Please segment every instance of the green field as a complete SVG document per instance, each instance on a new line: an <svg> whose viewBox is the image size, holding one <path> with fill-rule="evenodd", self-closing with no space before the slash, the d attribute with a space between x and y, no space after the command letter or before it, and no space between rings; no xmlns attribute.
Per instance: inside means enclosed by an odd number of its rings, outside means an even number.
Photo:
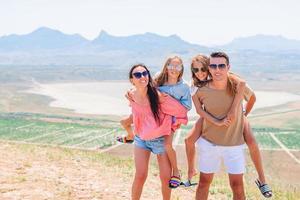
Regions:
<svg viewBox="0 0 300 200"><path fill-rule="evenodd" d="M103 148L116 144L115 137L124 134L124 132L117 121L90 119L86 118L55 116L51 116L23 113L0 113L0 139L5 140L21 141L23 142L45 144L66 146L71 147L92 149ZM280 147L269 134L272 133L289 149L300 150L300 131L297 129L288 129L270 128L254 127L253 131L260 147L268 149L279 149ZM184 138L191 128L191 124L181 127L181 132L178 144L184 144ZM55 119L55 123L53 120L50 119Z"/></svg>
<svg viewBox="0 0 300 200"><path fill-rule="evenodd" d="M55 117L56 121L60 119L60 122L55 122L47 121L47 119L52 119L48 116L44 117L35 115L28 115L20 113L14 114L8 114L2 113L0 116L0 139L5 140L21 141L25 142L34 143L66 146L91 149L102 148L115 144L115 137L121 134L121 130L116 122L104 120L90 120L82 118L69 118L66 123L66 119L62 117L62 118Z"/></svg>

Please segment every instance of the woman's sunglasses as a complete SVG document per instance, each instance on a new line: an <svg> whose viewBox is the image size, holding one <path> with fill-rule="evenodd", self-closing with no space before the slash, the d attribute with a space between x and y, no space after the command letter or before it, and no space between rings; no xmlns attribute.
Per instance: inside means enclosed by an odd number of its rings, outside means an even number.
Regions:
<svg viewBox="0 0 300 200"><path fill-rule="evenodd" d="M144 72L137 72L133 73L133 76L138 79L139 79L143 76L144 77L148 76L148 72L146 71L142 71Z"/></svg>
<svg viewBox="0 0 300 200"><path fill-rule="evenodd" d="M203 72L207 72L207 69L203 68L205 67L197 68L192 67L192 72L194 73L198 73L199 71Z"/></svg>

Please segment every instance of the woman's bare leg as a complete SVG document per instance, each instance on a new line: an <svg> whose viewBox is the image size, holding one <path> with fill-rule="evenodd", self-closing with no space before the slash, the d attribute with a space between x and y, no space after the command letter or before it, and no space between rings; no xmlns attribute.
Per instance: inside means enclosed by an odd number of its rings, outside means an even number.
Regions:
<svg viewBox="0 0 300 200"><path fill-rule="evenodd" d="M144 184L148 174L148 169L150 154L151 152L136 146L134 148L134 154L135 168L136 170L134 180L132 186L132 192L131 197L132 195L132 200L139 200L141 196Z"/></svg>
<svg viewBox="0 0 300 200"><path fill-rule="evenodd" d="M158 155L157 154L157 158L159 167L161 183L161 188L163 199L164 200L169 200L171 196L171 190L169 187L169 181L171 177L171 166L168 157L166 153Z"/></svg>

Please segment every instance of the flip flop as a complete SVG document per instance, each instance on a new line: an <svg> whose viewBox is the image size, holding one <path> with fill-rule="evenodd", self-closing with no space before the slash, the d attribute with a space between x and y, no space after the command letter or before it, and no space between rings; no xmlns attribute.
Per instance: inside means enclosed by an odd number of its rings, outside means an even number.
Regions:
<svg viewBox="0 0 300 200"><path fill-rule="evenodd" d="M186 182L181 182L180 185L182 185L186 187L189 187L197 185L197 183L192 183L191 180L187 180Z"/></svg>
<svg viewBox="0 0 300 200"><path fill-rule="evenodd" d="M255 182L263 196L267 198L273 197L272 196L272 191L268 184L263 184L257 179Z"/></svg>
<svg viewBox="0 0 300 200"><path fill-rule="evenodd" d="M134 142L135 141L131 139L127 139L127 137L125 136L121 136L123 137L118 136L116 139L118 142L130 144Z"/></svg>
<svg viewBox="0 0 300 200"><path fill-rule="evenodd" d="M169 187L173 189L174 189L180 186L182 182L181 181L180 177L176 176L171 176L171 179L169 181Z"/></svg>

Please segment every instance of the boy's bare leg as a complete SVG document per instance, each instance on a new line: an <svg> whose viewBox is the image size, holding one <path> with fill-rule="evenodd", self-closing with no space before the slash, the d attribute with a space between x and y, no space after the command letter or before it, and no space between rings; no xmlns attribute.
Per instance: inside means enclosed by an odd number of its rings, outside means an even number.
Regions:
<svg viewBox="0 0 300 200"><path fill-rule="evenodd" d="M195 156L196 152L195 147L195 143L201 135L203 119L201 118L199 118L194 125L190 131L185 139L185 143L186 153L188 164L188 180L191 180L193 176L197 174L197 172L195 168Z"/></svg>
<svg viewBox="0 0 300 200"><path fill-rule="evenodd" d="M249 150L252 162L253 162L255 167L258 174L259 179L261 183L265 183L266 182L264 174L261 156L260 151L254 136L249 123L245 117L244 122L244 133L243 131L244 138Z"/></svg>
<svg viewBox="0 0 300 200"><path fill-rule="evenodd" d="M196 200L207 200L208 198L209 191L210 185L213 179L214 174L212 173L204 173L200 172L199 184L198 185L196 192Z"/></svg>
<svg viewBox="0 0 300 200"><path fill-rule="evenodd" d="M229 174L229 178L230 184L233 194L233 200L244 200L246 199L245 196L243 181L243 174Z"/></svg>
<svg viewBox="0 0 300 200"><path fill-rule="evenodd" d="M125 130L126 130L127 134L126 139L128 140L132 140L134 139L134 135L131 125L133 122L132 114L128 116L129 117L123 118L120 122L120 123Z"/></svg>

